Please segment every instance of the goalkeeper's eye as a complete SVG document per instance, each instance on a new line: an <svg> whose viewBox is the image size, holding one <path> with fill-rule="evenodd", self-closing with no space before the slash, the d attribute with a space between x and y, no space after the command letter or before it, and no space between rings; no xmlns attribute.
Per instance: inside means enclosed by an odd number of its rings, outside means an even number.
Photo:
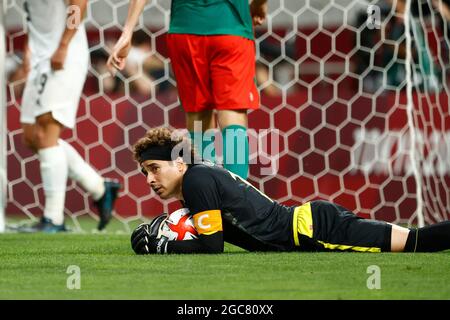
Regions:
<svg viewBox="0 0 450 320"><path fill-rule="evenodd" d="M147 170L142 167L141 166L141 171L147 178L148 174Z"/></svg>

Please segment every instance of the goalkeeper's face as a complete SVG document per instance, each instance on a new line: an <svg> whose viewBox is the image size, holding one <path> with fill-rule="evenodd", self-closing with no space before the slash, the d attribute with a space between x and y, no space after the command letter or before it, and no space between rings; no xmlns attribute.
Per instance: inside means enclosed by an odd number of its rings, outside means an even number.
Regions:
<svg viewBox="0 0 450 320"><path fill-rule="evenodd" d="M146 175L147 181L149 185L161 199L167 199L175 197L175 198L182 199L181 187L182 183L182 179L187 167L180 158L174 161L146 160L141 164L142 172Z"/></svg>

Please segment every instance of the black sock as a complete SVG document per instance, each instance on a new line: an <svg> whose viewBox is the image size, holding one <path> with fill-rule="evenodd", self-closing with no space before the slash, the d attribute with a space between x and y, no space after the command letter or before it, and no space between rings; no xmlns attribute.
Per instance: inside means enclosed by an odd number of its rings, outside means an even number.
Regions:
<svg viewBox="0 0 450 320"><path fill-rule="evenodd" d="M450 248L450 221L445 221L417 229L411 229L405 246L404 252L433 252L445 250Z"/></svg>

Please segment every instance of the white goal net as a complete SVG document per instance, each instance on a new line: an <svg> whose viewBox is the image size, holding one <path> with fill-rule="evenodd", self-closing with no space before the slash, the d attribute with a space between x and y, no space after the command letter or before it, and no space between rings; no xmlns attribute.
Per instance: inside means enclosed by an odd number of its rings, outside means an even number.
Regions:
<svg viewBox="0 0 450 320"><path fill-rule="evenodd" d="M263 169L269 163L260 159L259 148L251 145L252 158L249 181L275 200L291 205L317 199L326 199L337 203L364 217L411 225L425 224L450 218L450 129L448 71L450 51L447 19L443 11L432 6L431 0L378 1L346 0L269 0L269 15L265 24L255 30L258 59L257 66L257 80L261 95L261 108L249 113L249 128L255 130L278 129L278 152L266 154L277 170L268 174ZM115 210L115 220L128 232L129 223L149 219L162 212L173 211L179 207L178 202L160 200L148 187L132 159L130 146L151 127L165 125L184 129L184 113L178 101L175 81L171 72L165 40L169 20L170 0L153 1L147 5L134 38L135 42L126 70L113 79L106 71L105 64L111 45L118 37L127 13L128 1L110 0L90 0L86 21L91 57L91 64L81 100L75 129L65 131L63 136L102 175L119 179L123 185ZM7 138L7 155L8 173L6 217L35 219L41 216L43 208L43 192L36 157L22 145L19 120L21 95L24 82L20 69L24 32L23 0L8 0L7 5L7 50L6 67L9 80L7 94L7 131L1 134ZM97 218L89 198L77 184L70 182L66 199L66 221L72 221L76 228L81 229L80 217Z"/></svg>

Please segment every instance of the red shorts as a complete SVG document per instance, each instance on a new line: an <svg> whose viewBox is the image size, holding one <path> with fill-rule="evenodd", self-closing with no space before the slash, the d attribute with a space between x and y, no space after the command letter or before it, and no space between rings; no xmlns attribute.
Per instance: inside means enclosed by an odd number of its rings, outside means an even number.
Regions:
<svg viewBox="0 0 450 320"><path fill-rule="evenodd" d="M230 35L206 35L208 36L185 34L167 34L167 42L169 55L177 83L179 97L185 112L198 112L210 109L226 110L245 109L257 109L259 105L259 96L255 81L255 46L254 41L242 37Z"/></svg>

